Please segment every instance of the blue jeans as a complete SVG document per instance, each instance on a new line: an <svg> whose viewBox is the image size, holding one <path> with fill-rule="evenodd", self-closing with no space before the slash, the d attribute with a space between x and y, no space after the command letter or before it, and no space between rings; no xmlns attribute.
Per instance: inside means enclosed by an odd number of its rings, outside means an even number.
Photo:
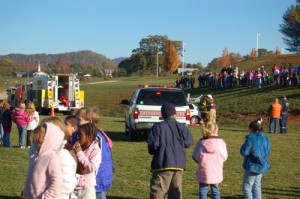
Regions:
<svg viewBox="0 0 300 199"><path fill-rule="evenodd" d="M279 123L279 118L270 118L269 128L269 132L272 132L272 128L274 124L274 133L277 133L277 131Z"/></svg>
<svg viewBox="0 0 300 199"><path fill-rule="evenodd" d="M209 186L210 186L211 192L211 198L214 199L220 199L220 195L219 191L218 184L211 184L199 183L199 199L207 199L208 187Z"/></svg>
<svg viewBox="0 0 300 199"><path fill-rule="evenodd" d="M4 133L3 136L2 140L3 142L3 147L10 147L11 146L10 143L10 133Z"/></svg>
<svg viewBox="0 0 300 199"><path fill-rule="evenodd" d="M106 199L106 195L104 190L103 192L96 192L96 199Z"/></svg>
<svg viewBox="0 0 300 199"><path fill-rule="evenodd" d="M243 191L244 199L261 199L262 197L261 190L261 186L262 174L258 174L254 173L244 170L243 187Z"/></svg>
<svg viewBox="0 0 300 199"><path fill-rule="evenodd" d="M25 147L26 145L26 138L27 126L18 126L19 138L19 146L22 147L22 146Z"/></svg>

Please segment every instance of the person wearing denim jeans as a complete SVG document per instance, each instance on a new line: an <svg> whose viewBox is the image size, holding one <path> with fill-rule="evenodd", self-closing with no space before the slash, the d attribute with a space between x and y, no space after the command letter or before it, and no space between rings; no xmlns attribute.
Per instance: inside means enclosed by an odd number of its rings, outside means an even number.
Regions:
<svg viewBox="0 0 300 199"><path fill-rule="evenodd" d="M269 133L273 133L272 132L273 125L274 127L274 131L273 132L276 133L277 133L279 128L278 129L279 122L279 118L270 118L269 129Z"/></svg>
<svg viewBox="0 0 300 199"><path fill-rule="evenodd" d="M243 183L243 187L244 199L260 199L262 198L261 189L261 181L263 174L252 173L252 172L245 170L244 172Z"/></svg>
<svg viewBox="0 0 300 199"><path fill-rule="evenodd" d="M27 126L18 126L19 140L19 144L20 148L25 148L26 144L26 138Z"/></svg>
<svg viewBox="0 0 300 199"><path fill-rule="evenodd" d="M211 184L199 183L199 198L202 199L207 199L208 187L210 186L211 191L211 195L212 199L220 199L220 194L218 184Z"/></svg>
<svg viewBox="0 0 300 199"><path fill-rule="evenodd" d="M30 117L26 111L25 110L25 103L20 103L20 104L17 110L15 110L12 114L12 121L16 123L18 129L19 135L19 147L21 148L25 148L26 144L26 135L28 122L30 121Z"/></svg>
<svg viewBox="0 0 300 199"><path fill-rule="evenodd" d="M270 120L269 125L269 133L272 133L272 128L274 125L274 133L277 133L278 126L280 117L281 117L281 104L279 104L277 97L274 102L270 106L268 111Z"/></svg>
<svg viewBox="0 0 300 199"><path fill-rule="evenodd" d="M192 156L193 160L198 164L198 169L196 175L197 180L199 183L199 199L207 199L208 187L210 187L212 199L220 199L220 194L218 184L223 181L223 165L227 158L228 154L225 141L218 137L218 127L216 123L210 121L206 125L203 130L203 138L199 139L193 151Z"/></svg>
<svg viewBox="0 0 300 199"><path fill-rule="evenodd" d="M262 175L269 171L270 167L271 167L267 157L270 155L271 148L270 150L270 142L268 138L263 131L262 126L262 119L260 118L255 120L249 124L249 129L250 133L246 136L246 140L240 149L240 154L244 157L243 166L244 171L243 184L243 194L245 199L262 199L261 188Z"/></svg>

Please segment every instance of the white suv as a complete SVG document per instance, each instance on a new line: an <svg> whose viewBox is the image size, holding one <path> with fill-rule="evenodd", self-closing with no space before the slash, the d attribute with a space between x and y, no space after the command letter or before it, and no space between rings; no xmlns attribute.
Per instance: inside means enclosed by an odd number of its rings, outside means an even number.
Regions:
<svg viewBox="0 0 300 199"><path fill-rule="evenodd" d="M161 104L168 102L174 104L176 108L176 119L178 122L186 124L188 126L190 123L190 112L186 97L184 93L181 89L176 88L156 87L151 87L147 86L143 88L138 88L133 94L131 100L122 100L122 104L126 104L128 108L125 115L125 132L129 137L130 141L137 139L139 132L146 132L150 130L154 123L157 123L163 120L161 113Z"/></svg>

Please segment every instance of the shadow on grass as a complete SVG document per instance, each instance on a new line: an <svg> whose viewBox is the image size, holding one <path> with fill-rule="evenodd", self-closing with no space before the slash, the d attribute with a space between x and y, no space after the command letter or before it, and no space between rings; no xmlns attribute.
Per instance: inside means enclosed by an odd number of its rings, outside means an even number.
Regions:
<svg viewBox="0 0 300 199"><path fill-rule="evenodd" d="M262 190L263 194L267 194L279 196L281 195L282 196L288 196L296 198L300 198L300 188L298 187L290 187L285 189L279 188L263 188Z"/></svg>
<svg viewBox="0 0 300 199"><path fill-rule="evenodd" d="M220 198L225 199L243 199L243 196L241 195L236 195L234 196L223 196Z"/></svg>
<svg viewBox="0 0 300 199"><path fill-rule="evenodd" d="M0 195L0 199L23 199L21 197L17 196L8 196Z"/></svg>
<svg viewBox="0 0 300 199"><path fill-rule="evenodd" d="M110 137L113 142L129 142L129 140L128 136L126 136L124 132L107 131L105 131L108 136ZM146 142L148 137L148 133L144 132L146 133L139 133L137 140L134 141L138 142Z"/></svg>
<svg viewBox="0 0 300 199"><path fill-rule="evenodd" d="M112 199L133 199L133 197L129 197L115 196L111 196L107 195L107 198ZM0 197L0 199L1 199L1 198Z"/></svg>

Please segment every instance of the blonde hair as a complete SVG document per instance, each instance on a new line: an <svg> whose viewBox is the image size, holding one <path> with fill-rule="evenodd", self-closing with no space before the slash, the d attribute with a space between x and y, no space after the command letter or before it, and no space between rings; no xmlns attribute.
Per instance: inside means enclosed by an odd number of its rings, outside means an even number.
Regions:
<svg viewBox="0 0 300 199"><path fill-rule="evenodd" d="M203 129L203 137L207 138L208 137L212 135L217 135L218 133L218 125L216 123L212 122L208 122L204 128Z"/></svg>
<svg viewBox="0 0 300 199"><path fill-rule="evenodd" d="M34 112L36 111L35 106L33 102L29 102L27 105L27 109L26 110L30 116L33 116Z"/></svg>
<svg viewBox="0 0 300 199"><path fill-rule="evenodd" d="M24 110L25 110L25 106L26 108L25 103L22 102L20 103L18 108Z"/></svg>
<svg viewBox="0 0 300 199"><path fill-rule="evenodd" d="M83 108L79 110L78 111L76 114L77 119L79 117L80 117L84 119L85 120L91 121L92 123L97 124L98 124L98 123L100 119L100 110L96 107L86 107L88 108Z"/></svg>
<svg viewBox="0 0 300 199"><path fill-rule="evenodd" d="M60 118L56 117L47 117L49 118L45 118L41 123L41 124L50 123L51 123L57 126L64 132L65 136L65 138L67 137L66 132L66 128L65 124Z"/></svg>

